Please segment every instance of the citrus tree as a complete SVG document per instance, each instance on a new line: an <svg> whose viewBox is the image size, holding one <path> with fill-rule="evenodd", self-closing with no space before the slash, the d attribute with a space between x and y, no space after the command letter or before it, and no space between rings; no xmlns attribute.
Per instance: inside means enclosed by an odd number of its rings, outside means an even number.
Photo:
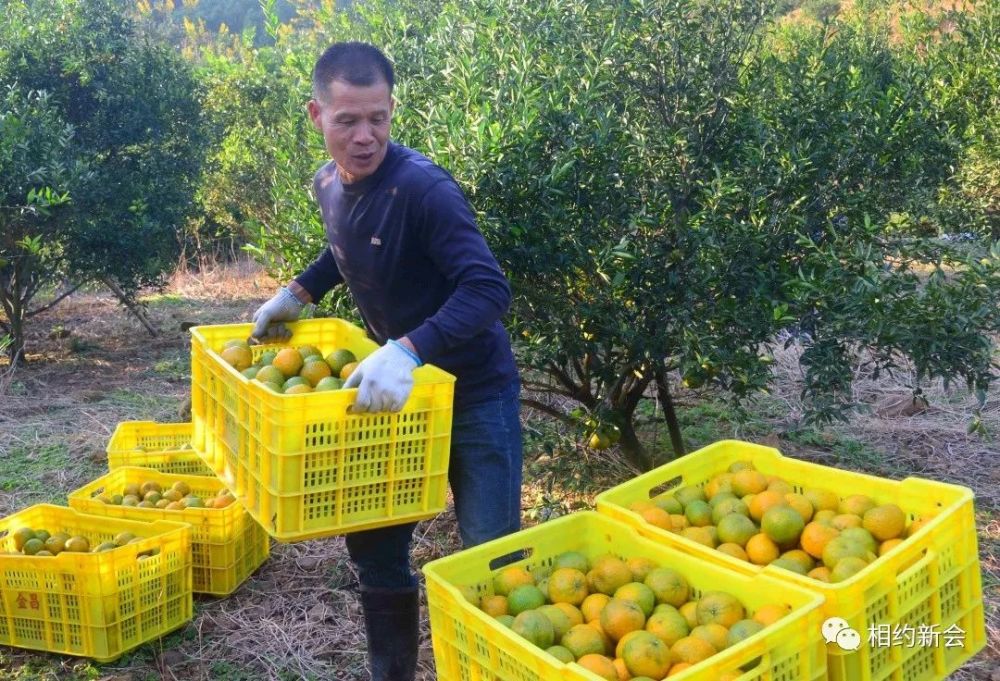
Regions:
<svg viewBox="0 0 1000 681"><path fill-rule="evenodd" d="M773 8L761 0L625 2L476 0L460 3L403 0L365 3L349 16L324 6L308 10L273 50L278 77L294 83L288 95L308 97L308 72L316 55L334 39L366 39L386 49L398 72L395 136L449 169L465 189L516 293L509 322L532 405L588 428L595 447L617 442L631 463L646 469L665 457L636 431L637 408L653 396L663 405L675 453L683 452L670 376L679 374L681 388L716 385L738 400L751 399L770 383L770 350L779 331L791 329L803 340L804 398L815 418L844 418L852 365L865 360L881 371L912 361L922 378L961 378L979 390L991 381L989 332L996 328L996 259L960 260L939 243L893 234L891 214L926 204L950 181L947 170L962 146L929 97L926 63L898 58L884 26L861 15L830 26L778 29L768 22ZM323 232L307 186L314 170L324 159L317 137L311 136L299 100L286 106L295 117L271 127L273 212L257 246L285 274L301 270L323 247Z"/></svg>
<svg viewBox="0 0 1000 681"><path fill-rule="evenodd" d="M23 353L24 321L38 311L28 309L29 303L45 282L40 273L55 275L65 273L67 258L56 240L49 238L62 220L67 219L72 198L87 178L86 167L77 159L73 128L62 119L44 92L30 92L12 83L4 93L0 110L0 301L7 321L0 320L0 328L5 332L7 342L0 345L16 361Z"/></svg>
<svg viewBox="0 0 1000 681"><path fill-rule="evenodd" d="M206 141L202 129L198 88L188 65L167 44L160 44L139 32L121 4L110 0L12 0L0 9L0 91L14 98L3 129L5 150L3 177L5 230L0 255L0 293L16 356L23 347L23 321L34 313L29 302L40 291L65 285L70 290L86 282L101 282L136 313L135 294L140 286L160 283L163 272L175 265L179 243L175 232L190 210Z"/></svg>

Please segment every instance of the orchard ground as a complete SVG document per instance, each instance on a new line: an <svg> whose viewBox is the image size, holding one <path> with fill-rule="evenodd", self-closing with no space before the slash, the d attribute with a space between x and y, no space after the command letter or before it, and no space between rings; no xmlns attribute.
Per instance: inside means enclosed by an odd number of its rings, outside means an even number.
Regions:
<svg viewBox="0 0 1000 681"><path fill-rule="evenodd" d="M77 294L34 321L29 330L27 362L15 372L0 364L0 516L38 502L66 503L66 493L107 471L104 448L117 423L124 420L179 421L189 389L190 367L187 325L246 322L256 307L273 293L275 283L249 264L175 275L167 289L143 299L161 335L153 338L108 295L97 292ZM677 385L683 429L689 449L732 436L771 445L796 458L897 479L912 475L966 485L975 491L989 647L950 678L1000 681L1000 445L1000 387L993 388L981 417L989 436L966 434L976 401L964 388L925 387L931 406L914 414L905 373L875 381L858 370L855 399L868 407L845 424L822 428L802 426L796 346L777 351L775 390L750 407L751 418L739 420L723 398L710 390L685 391ZM108 666L83 660L0 647L0 680L55 679L125 681L175 679L188 681L334 678L343 681L365 680L363 627L356 578L341 538L273 546L270 560L230 598L196 598L194 622L158 642L143 646ZM525 409L526 456L523 515L526 526L552 516L591 507L595 494L634 475L611 450L596 453L581 446L584 436ZM460 548L453 513L447 512L417 528L413 553L416 567ZM418 680L435 680L429 629L424 626ZM668 437L651 402L646 408L645 434L666 448Z"/></svg>

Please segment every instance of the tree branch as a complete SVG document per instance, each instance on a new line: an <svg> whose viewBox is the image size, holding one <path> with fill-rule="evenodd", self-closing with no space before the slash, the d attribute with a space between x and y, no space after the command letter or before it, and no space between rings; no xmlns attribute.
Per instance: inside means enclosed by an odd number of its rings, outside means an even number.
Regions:
<svg viewBox="0 0 1000 681"><path fill-rule="evenodd" d="M34 316L54 307L57 304L80 288L83 284L81 283L76 285L49 303L39 308L25 312L24 316L26 319Z"/></svg>
<svg viewBox="0 0 1000 681"><path fill-rule="evenodd" d="M521 397L520 402L521 404L537 410L554 417L563 422L569 425L577 425L573 418L557 409L537 400Z"/></svg>
<svg viewBox="0 0 1000 681"><path fill-rule="evenodd" d="M143 325L147 330L151 336L155 337L159 334L143 311L140 305L131 299L118 285L114 280L107 276L105 276L100 279L116 296L119 300Z"/></svg>

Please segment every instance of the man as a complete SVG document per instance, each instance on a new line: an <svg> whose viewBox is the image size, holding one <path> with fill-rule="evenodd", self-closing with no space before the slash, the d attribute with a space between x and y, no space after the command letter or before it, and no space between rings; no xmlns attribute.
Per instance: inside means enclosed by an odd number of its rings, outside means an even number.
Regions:
<svg viewBox="0 0 1000 681"><path fill-rule="evenodd" d="M456 376L452 442L449 476L463 545L470 546L516 531L520 527L521 435L518 413L519 381L508 336L499 320L510 304L510 287L476 225L473 214L455 179L423 155L390 141L394 76L391 64L377 48L363 43L337 43L319 58L313 72L314 97L307 108L332 160L316 172L314 187L330 245L308 269L255 312L254 337L267 337L270 323L296 319L305 303L318 300L337 284L347 284L369 331L382 346L361 362L344 386L359 388L353 411L399 411L412 390L412 369L431 362ZM414 679L418 641L418 585L410 568L409 549L414 523L346 535L349 554L358 567L372 676L375 681L408 681Z"/></svg>

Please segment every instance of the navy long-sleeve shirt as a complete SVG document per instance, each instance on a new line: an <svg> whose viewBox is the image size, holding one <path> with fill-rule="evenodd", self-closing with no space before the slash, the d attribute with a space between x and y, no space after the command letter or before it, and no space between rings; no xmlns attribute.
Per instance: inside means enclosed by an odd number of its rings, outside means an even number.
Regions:
<svg viewBox="0 0 1000 681"><path fill-rule="evenodd" d="M408 337L424 362L432 363L456 376L455 403L459 406L489 399L518 378L509 339L500 321L512 298L508 282L477 227L469 205L455 180L444 170L414 150L390 142L385 158L372 176L344 185L333 160L322 167L313 180L330 246L295 280L317 301L338 284L346 283L370 332L380 344L391 338Z"/></svg>

